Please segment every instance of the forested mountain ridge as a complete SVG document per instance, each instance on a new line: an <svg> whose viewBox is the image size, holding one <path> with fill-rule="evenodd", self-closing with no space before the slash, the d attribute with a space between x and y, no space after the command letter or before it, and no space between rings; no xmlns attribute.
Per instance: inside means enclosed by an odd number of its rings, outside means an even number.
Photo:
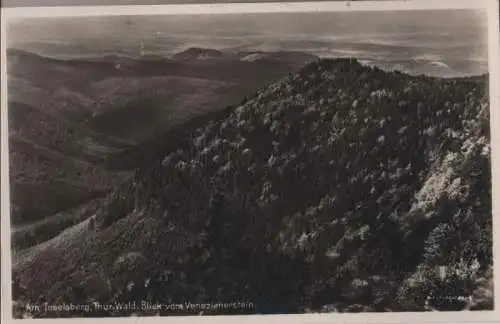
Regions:
<svg viewBox="0 0 500 324"><path fill-rule="evenodd" d="M79 303L90 301L109 302L141 300L164 303L251 302L254 308L241 310L219 309L215 313L290 313L316 311L416 311L432 308L449 309L464 307L467 301L447 301L443 295L474 296L470 309L491 309L493 304L491 295L492 235L489 114L486 77L454 79L442 79L391 72L361 65L355 59L335 59L314 63L263 89L240 105L188 131L162 159L137 171L134 180L119 187L97 211L95 221L86 234L77 237L60 248L40 253L34 260L15 269L18 302ZM99 315L118 315L137 313L129 310L113 310ZM449 274L442 280L435 274L441 265ZM178 309L162 313L179 314Z"/></svg>

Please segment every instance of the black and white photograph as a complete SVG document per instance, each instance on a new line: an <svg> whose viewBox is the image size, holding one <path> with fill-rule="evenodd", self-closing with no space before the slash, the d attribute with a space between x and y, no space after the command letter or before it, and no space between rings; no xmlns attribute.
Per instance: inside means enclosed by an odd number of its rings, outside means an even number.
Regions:
<svg viewBox="0 0 500 324"><path fill-rule="evenodd" d="M264 12L209 12L204 13L170 12L167 4L158 12L134 14L133 10L108 9L94 15L5 15L5 103L2 107L2 127L7 127L7 163L8 209L2 200L2 236L9 236L8 244L11 298L2 295L14 319L145 317L370 313L471 313L494 312L494 253L491 91L492 58L489 43L491 19L486 5L466 8L356 10L356 2L349 4L354 10L333 10L340 4L324 2L314 10L299 12L287 10Z"/></svg>

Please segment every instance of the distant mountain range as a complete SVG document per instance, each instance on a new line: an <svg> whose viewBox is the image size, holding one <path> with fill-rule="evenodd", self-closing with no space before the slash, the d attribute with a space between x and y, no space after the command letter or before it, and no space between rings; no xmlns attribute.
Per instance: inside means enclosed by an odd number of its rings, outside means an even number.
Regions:
<svg viewBox="0 0 500 324"><path fill-rule="evenodd" d="M198 66L205 81L210 67L227 76L255 81L253 71L270 75L259 84L236 104L208 109L119 154L114 163L117 169L137 168L132 177L113 187L103 199L68 211L68 217L87 219L48 241L16 253L14 275L15 315L20 316L26 303L64 303L83 304L92 301L108 304L147 300L154 304L230 302L235 300L252 302L252 308L206 310L202 314L404 311L475 309L492 309L492 229L489 114L487 76L446 79L410 75L363 65L354 59L317 60L295 70L287 64L266 61L265 65L256 65L262 54L249 53L236 62L233 58L218 66L221 54L194 48L177 57L183 67ZM170 71L157 62L136 62L116 72L123 78L138 74L142 79ZM201 314L199 309L138 312L143 315ZM137 310L102 310L92 316L129 316ZM451 294L474 297L449 303L445 297ZM435 275L440 265L449 270L445 281ZM112 126L118 117L109 118L107 125L116 133ZM83 124L94 130L91 117ZM229 63L242 69L229 71ZM38 312L35 317L56 316ZM262 66L277 68L270 72ZM176 66L169 58L168 67ZM275 82L266 81L280 75ZM60 312L62 318L70 313Z"/></svg>

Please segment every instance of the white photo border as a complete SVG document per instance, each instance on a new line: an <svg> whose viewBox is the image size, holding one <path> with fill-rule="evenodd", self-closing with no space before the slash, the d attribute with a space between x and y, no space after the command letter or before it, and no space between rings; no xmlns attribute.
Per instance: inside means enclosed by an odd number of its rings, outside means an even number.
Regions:
<svg viewBox="0 0 500 324"><path fill-rule="evenodd" d="M228 323L252 324L261 323L276 324L285 322L314 324L333 323L399 323L408 322L429 323L498 322L500 318L500 267L494 267L494 310L490 311L372 313L352 313L268 315L183 316L157 317L42 319L12 319L11 283L10 210L7 109L6 56L7 21L31 17L80 17L103 16L142 15L234 14L238 13L321 12L384 11L474 9L487 9L488 29L488 57L491 135L492 203L493 229L493 250L494 264L498 260L500 249L498 242L500 238L500 207L500 112L499 108L500 78L499 56L500 42L499 5L497 0L393 0L391 1L346 1L246 3L187 4L109 6L37 7L1 8L1 15L1 148L1 272L1 318L3 322L19 321L23 323L108 323L112 322L127 323L206 323Z"/></svg>

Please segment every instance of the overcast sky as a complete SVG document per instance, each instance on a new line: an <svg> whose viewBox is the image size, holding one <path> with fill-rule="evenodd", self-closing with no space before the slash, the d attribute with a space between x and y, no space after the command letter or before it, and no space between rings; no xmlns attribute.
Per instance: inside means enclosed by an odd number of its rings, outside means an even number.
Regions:
<svg viewBox="0 0 500 324"><path fill-rule="evenodd" d="M163 31L172 34L216 34L220 35L259 34L329 36L334 37L340 34L363 34L367 36L382 34L426 34L430 36L444 30L462 37L469 35L480 41L486 29L486 22L482 13L474 10L427 11L403 11L316 13L230 14L183 16L168 15L164 16L124 16L45 18L28 18L8 26L8 38L20 40L41 40L47 37L61 40L76 37L106 37L106 33L131 37L135 34Z"/></svg>

